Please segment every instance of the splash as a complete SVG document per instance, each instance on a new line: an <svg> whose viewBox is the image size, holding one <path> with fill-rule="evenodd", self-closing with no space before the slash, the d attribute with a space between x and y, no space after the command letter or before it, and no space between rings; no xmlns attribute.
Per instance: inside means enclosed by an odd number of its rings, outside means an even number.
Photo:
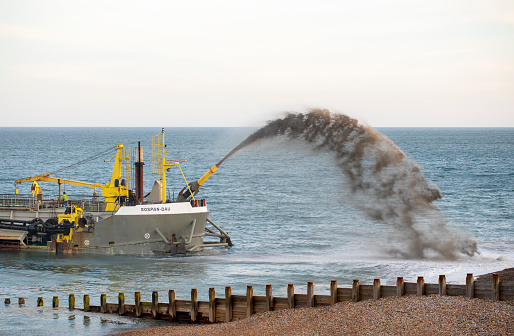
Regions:
<svg viewBox="0 0 514 336"><path fill-rule="evenodd" d="M389 237L387 253L405 258L421 258L434 257L448 259L456 259L462 255L473 255L478 252L476 242L452 230L436 206L431 203L442 197L440 190L434 185L429 184L422 175L420 167L410 159L389 139L372 128L361 124L356 120L342 114L332 113L327 110L316 109L306 113L289 113L283 118L274 120L252 134L237 146L219 162L218 166L237 152L253 144L279 136L286 136L292 139L301 139L312 145L317 150L330 152L334 154L337 164L349 181L351 203L364 212L369 217L393 227L395 232Z"/></svg>

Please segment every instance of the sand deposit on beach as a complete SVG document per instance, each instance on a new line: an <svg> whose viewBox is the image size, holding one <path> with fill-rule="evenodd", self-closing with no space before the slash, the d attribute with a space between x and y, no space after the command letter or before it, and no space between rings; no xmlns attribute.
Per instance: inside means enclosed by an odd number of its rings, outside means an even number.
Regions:
<svg viewBox="0 0 514 336"><path fill-rule="evenodd" d="M127 336L152 335L241 335L247 336L259 335L427 335L514 335L514 305L504 302L433 295L422 297L409 296L398 298L394 297L382 299L357 302L341 302L333 306L314 308L308 308L261 313L239 321L208 325L169 326L128 332L121 334Z"/></svg>

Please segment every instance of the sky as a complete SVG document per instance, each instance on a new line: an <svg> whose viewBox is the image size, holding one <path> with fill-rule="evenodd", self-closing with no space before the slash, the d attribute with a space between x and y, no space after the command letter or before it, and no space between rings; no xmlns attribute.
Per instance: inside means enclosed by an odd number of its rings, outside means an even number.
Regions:
<svg viewBox="0 0 514 336"><path fill-rule="evenodd" d="M372 0L260 1L90 0L0 0L0 127L67 126L101 127L134 126L160 127L259 126L288 112L305 112L312 108L325 108L348 115L374 127L514 127L514 0Z"/></svg>

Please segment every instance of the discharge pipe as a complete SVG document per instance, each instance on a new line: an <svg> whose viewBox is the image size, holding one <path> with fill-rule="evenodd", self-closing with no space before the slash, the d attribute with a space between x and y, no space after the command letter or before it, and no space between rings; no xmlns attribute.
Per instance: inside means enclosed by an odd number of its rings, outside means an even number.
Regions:
<svg viewBox="0 0 514 336"><path fill-rule="evenodd" d="M219 166L219 163L210 168L201 178L196 181L189 183L189 187L184 187L180 192L177 198L177 202L184 202L189 200L192 195L195 196L200 190L201 185L213 174L215 173Z"/></svg>

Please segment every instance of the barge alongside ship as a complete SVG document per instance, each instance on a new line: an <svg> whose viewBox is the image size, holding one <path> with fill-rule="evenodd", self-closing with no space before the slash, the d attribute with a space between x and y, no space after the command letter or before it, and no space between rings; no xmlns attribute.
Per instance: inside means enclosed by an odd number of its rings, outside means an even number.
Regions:
<svg viewBox="0 0 514 336"><path fill-rule="evenodd" d="M216 170L218 165L214 166L198 180L188 184L178 161L171 163L166 161L167 153L163 131L153 137L152 152L152 171L160 176L155 182L151 192L143 197L143 171L142 148L117 145L111 179L105 184L90 183L58 178L45 174L22 179L15 181L16 186L22 183L32 182L32 196L19 196L17 186L15 195L0 195L0 249L82 253L116 254L183 253L201 250L206 247L224 247L232 245L228 234L208 218L210 213L205 200L195 198L201 186ZM173 167L180 169L186 185L175 200L167 199L166 172ZM69 200L61 190L62 185L74 185L94 188L93 197ZM54 197L42 197L40 183L58 183L60 192ZM204 241L204 237L211 237L219 241ZM102 196L97 195L98 188L102 190Z"/></svg>

